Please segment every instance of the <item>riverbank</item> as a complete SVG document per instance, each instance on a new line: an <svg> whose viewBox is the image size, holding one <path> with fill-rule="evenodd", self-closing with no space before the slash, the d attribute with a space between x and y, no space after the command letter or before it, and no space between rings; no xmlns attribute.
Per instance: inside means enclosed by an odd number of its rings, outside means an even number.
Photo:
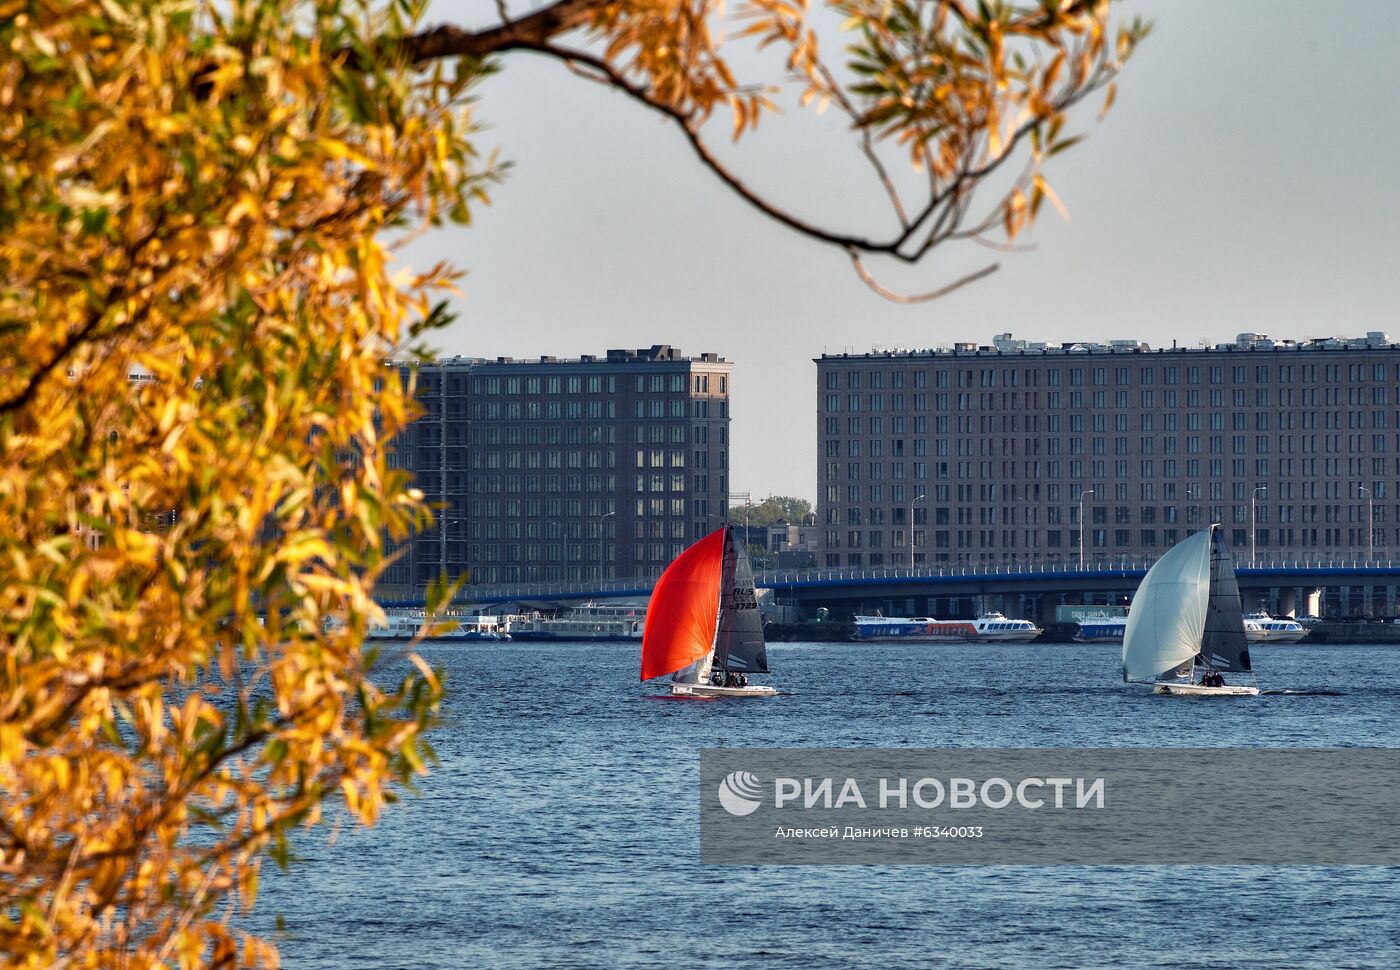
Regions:
<svg viewBox="0 0 1400 970"><path fill-rule="evenodd" d="M1380 622L1324 622L1309 625L1309 636L1302 642L1332 644L1383 644L1400 643L1400 625Z"/></svg>

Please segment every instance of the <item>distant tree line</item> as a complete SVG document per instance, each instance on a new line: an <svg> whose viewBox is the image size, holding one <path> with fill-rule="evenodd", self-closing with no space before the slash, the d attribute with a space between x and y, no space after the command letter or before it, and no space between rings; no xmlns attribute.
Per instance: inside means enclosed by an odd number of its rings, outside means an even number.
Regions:
<svg viewBox="0 0 1400 970"><path fill-rule="evenodd" d="M729 511L729 520L732 524L767 527L783 522L800 525L806 517L812 514L812 504L805 499L782 495L772 495L757 503L750 503L733 507Z"/></svg>

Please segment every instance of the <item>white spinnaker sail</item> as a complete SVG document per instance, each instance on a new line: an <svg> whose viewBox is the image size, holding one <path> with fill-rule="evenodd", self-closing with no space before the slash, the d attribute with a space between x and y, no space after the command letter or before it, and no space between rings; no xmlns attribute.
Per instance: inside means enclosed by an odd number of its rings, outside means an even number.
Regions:
<svg viewBox="0 0 1400 970"><path fill-rule="evenodd" d="M1210 577L1211 527L1207 527L1169 550L1147 573L1135 594L1124 633L1123 662L1125 680L1152 680L1192 660L1200 649L1209 599Z"/></svg>

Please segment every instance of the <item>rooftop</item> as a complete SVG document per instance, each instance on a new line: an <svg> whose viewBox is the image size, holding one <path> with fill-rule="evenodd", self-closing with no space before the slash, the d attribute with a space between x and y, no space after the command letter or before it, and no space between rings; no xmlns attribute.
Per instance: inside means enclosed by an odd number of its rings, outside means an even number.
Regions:
<svg viewBox="0 0 1400 970"><path fill-rule="evenodd" d="M1343 337L1310 338L1302 341L1285 339L1275 340L1264 334L1247 332L1238 334L1234 342L1211 344L1204 339L1194 346L1178 346L1174 340L1172 347L1153 348L1146 342L1135 340L1116 340L1105 342L1046 343L1014 339L1010 332L996 335L990 345L962 342L921 349L898 348L878 349L863 353L823 354L816 362L850 359L985 356L1039 356L1105 354L1188 353L1216 352L1369 350L1400 347L1400 343L1392 342L1387 332L1373 331L1362 337Z"/></svg>
<svg viewBox="0 0 1400 970"><path fill-rule="evenodd" d="M576 358L545 356L526 358L498 357L492 358L455 356L448 358L440 358L427 366L469 368L500 365L524 365L533 366L555 364L639 363L678 362L709 363L728 363L725 358L709 351L696 356L686 356L680 349L664 344L656 344L648 348L628 349L609 349L605 356L591 355L581 355ZM412 361L386 361L390 366L414 366Z"/></svg>

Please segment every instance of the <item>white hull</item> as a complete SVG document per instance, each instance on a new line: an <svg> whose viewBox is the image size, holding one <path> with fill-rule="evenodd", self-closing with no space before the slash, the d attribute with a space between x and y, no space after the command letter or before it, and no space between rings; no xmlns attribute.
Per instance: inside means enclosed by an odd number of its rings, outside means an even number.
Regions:
<svg viewBox="0 0 1400 970"><path fill-rule="evenodd" d="M705 684L695 684L673 683L671 689L674 696L719 697L764 697L775 696L779 693L775 688L764 685L750 685L742 687L728 687Z"/></svg>
<svg viewBox="0 0 1400 970"><path fill-rule="evenodd" d="M1307 636L1308 630L1290 631L1250 630L1246 629L1246 640L1251 643L1295 643Z"/></svg>
<svg viewBox="0 0 1400 970"><path fill-rule="evenodd" d="M1039 636L1042 630L1037 629L1030 632L1005 635L946 634L931 635L919 634L888 636L872 636L858 635L856 639L861 642L873 643L878 642L945 643L1002 642L1029 642Z"/></svg>
<svg viewBox="0 0 1400 970"><path fill-rule="evenodd" d="M855 616L856 640L868 642L987 642L1028 642L1038 637L1043 631L1026 620L1010 620L998 613L990 613L971 621L939 620L928 617L909 618L874 616Z"/></svg>
<svg viewBox="0 0 1400 970"><path fill-rule="evenodd" d="M1260 693L1257 687L1228 685L1216 687L1212 687L1196 684L1190 684L1174 682L1153 682L1153 693L1158 694L1186 696L1256 696Z"/></svg>
<svg viewBox="0 0 1400 970"><path fill-rule="evenodd" d="M1295 643L1307 636L1309 631L1294 620L1283 618L1275 618L1262 612L1243 617L1247 642L1255 643Z"/></svg>

